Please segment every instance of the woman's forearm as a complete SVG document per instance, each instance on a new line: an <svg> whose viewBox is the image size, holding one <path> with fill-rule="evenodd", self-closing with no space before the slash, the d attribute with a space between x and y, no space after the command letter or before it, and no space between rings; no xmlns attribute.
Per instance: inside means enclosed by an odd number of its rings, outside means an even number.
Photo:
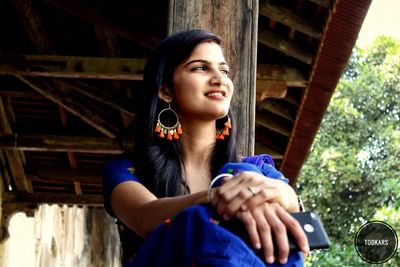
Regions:
<svg viewBox="0 0 400 267"><path fill-rule="evenodd" d="M139 235L145 237L149 234L166 219L177 214L184 209L194 205L207 203L207 192L205 191L193 194L174 197L157 198L141 185L137 183L128 183L116 187L113 191L111 198L111 204L114 214L125 224Z"/></svg>

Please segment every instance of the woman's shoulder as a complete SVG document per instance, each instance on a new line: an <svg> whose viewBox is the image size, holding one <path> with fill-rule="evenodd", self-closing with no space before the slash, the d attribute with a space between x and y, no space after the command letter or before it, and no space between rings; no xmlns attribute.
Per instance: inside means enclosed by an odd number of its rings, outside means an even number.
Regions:
<svg viewBox="0 0 400 267"><path fill-rule="evenodd" d="M111 179L117 182L121 182L129 180L138 181L139 183L139 179L136 175L136 168L137 168L131 157L130 158L127 154L123 154L109 160L105 165L103 169L103 179Z"/></svg>

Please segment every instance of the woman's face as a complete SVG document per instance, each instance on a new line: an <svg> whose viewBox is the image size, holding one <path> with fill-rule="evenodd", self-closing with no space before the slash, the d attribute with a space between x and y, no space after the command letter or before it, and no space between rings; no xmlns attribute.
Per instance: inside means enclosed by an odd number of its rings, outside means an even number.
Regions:
<svg viewBox="0 0 400 267"><path fill-rule="evenodd" d="M231 80L228 76L229 71L229 67L225 60L221 47L217 44L213 42L206 42L198 44L189 57L176 68L173 77L173 84L174 98L180 117L191 119L215 120L225 116L228 112L234 88Z"/></svg>

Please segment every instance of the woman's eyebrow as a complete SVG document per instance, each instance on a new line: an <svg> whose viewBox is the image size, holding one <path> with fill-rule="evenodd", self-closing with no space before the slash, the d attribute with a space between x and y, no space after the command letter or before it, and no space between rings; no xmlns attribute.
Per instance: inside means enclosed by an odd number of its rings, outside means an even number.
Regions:
<svg viewBox="0 0 400 267"><path fill-rule="evenodd" d="M199 59L195 59L193 60L192 60L186 63L184 66L185 67L193 63L200 63L211 64L211 62L206 60ZM224 65L229 66L226 62L222 61L224 62L219 62L218 65Z"/></svg>

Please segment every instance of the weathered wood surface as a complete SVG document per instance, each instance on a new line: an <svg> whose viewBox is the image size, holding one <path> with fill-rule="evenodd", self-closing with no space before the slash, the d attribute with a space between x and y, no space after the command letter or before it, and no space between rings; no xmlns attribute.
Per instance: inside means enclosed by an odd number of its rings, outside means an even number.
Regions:
<svg viewBox="0 0 400 267"><path fill-rule="evenodd" d="M241 0L219 0L215 1L209 0L171 0L169 8L169 34L176 33L184 30L200 28L213 32L221 36L223 42L224 52L228 62L232 68L231 75L236 90L232 101L232 111L238 124L238 152L249 155L254 153L255 115L256 91L256 58L257 38L258 16L258 1L254 0L247 1Z"/></svg>
<svg viewBox="0 0 400 267"><path fill-rule="evenodd" d="M76 78L74 79L85 78L105 79L126 80L142 80L143 76L143 71L145 63L145 59L111 58L82 57L51 55L20 55L16 56L10 55L2 55L0 58L0 74L5 75L35 76L44 77Z"/></svg>
<svg viewBox="0 0 400 267"><path fill-rule="evenodd" d="M284 39L280 35L268 30L264 29L259 31L259 42L263 44L273 48L299 60L309 65L313 64L313 57L311 53L297 43L289 39L290 38Z"/></svg>
<svg viewBox="0 0 400 267"><path fill-rule="evenodd" d="M65 152L99 153L100 154L121 154L123 151L116 139L112 138L100 137L67 136L43 135L24 135L10 134L8 135L0 135L0 148L5 149L14 149L28 151L42 151Z"/></svg>
<svg viewBox="0 0 400 267"><path fill-rule="evenodd" d="M104 202L103 195L78 195L62 193L44 193L40 192L36 193L26 193L20 192L16 193L12 192L3 192L3 205L7 205L9 203L19 203L28 205L33 204L46 204L44 203L53 204L58 204L79 205L98 206L102 207Z"/></svg>
<svg viewBox="0 0 400 267"><path fill-rule="evenodd" d="M2 157L8 164L8 169L3 171L8 173L8 175L13 178L16 187L18 191L25 192L32 192L32 185L25 175L23 163L23 159L19 153L14 149L0 151L0 153L3 153ZM12 134L12 129L9 120L2 98L0 96L0 134ZM12 185L10 183L8 186Z"/></svg>
<svg viewBox="0 0 400 267"><path fill-rule="evenodd" d="M89 109L84 105L80 105L76 100L69 97L60 89L42 81L30 79L20 76L15 76L20 80L42 95L59 105L82 120L108 137L115 137L118 131L117 127L110 122L105 120Z"/></svg>
<svg viewBox="0 0 400 267"><path fill-rule="evenodd" d="M275 21L277 21L288 26L293 29L304 33L313 38L318 39L322 38L322 32L315 27L313 22L305 19L293 11L279 6L275 4L268 0L264 3L260 3L260 15L264 15L270 18ZM293 35L294 33L290 34Z"/></svg>
<svg viewBox="0 0 400 267"><path fill-rule="evenodd" d="M119 259L120 249L117 231L114 223L114 219L107 215L103 208L95 208L61 205L39 205L37 209L31 212L28 217L21 213L15 213L9 218L10 224L10 230L11 237L17 237L8 239L4 243L8 251L4 258L0 258L0 265L4 267L29 266L52 267L62 267L66 266L81 267L117 267L121 266ZM25 240L22 244L20 240Z"/></svg>

